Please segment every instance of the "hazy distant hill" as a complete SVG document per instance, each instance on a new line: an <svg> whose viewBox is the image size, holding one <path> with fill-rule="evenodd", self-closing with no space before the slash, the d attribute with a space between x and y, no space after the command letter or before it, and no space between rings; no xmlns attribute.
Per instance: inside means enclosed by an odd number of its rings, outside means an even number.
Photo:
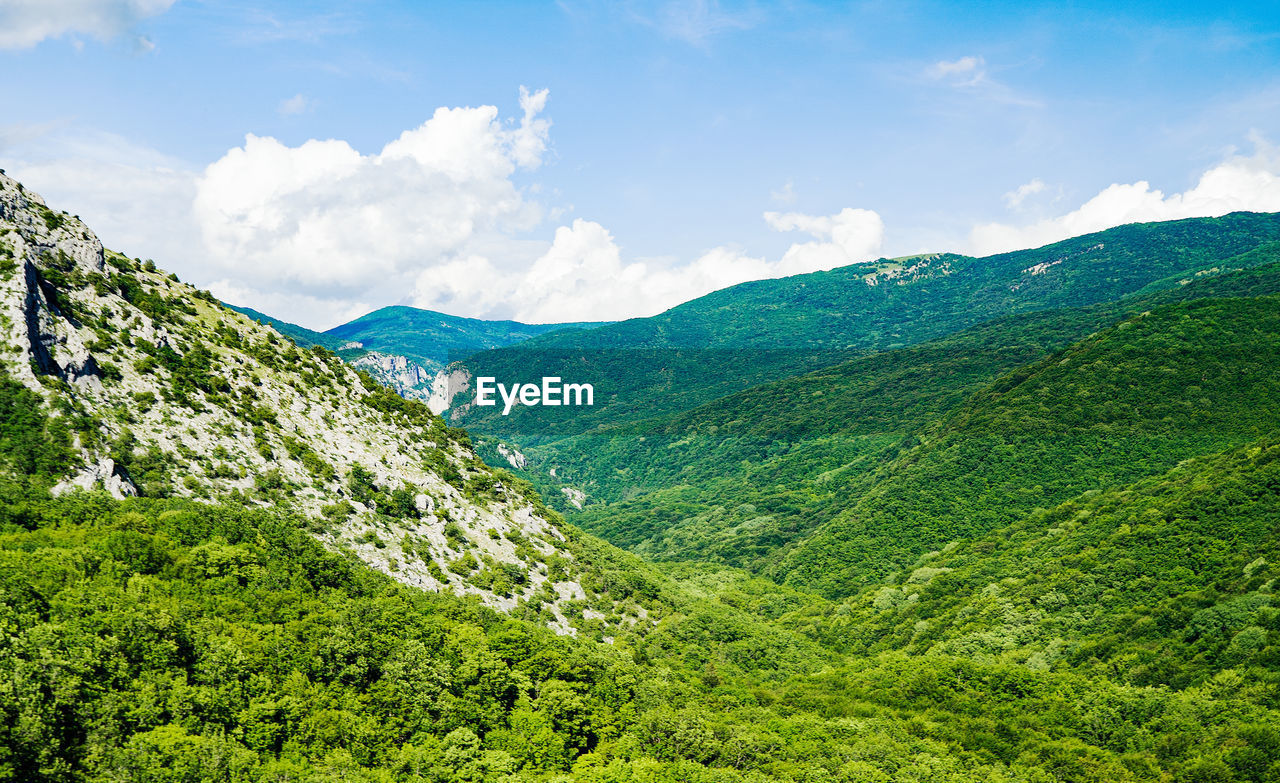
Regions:
<svg viewBox="0 0 1280 783"><path fill-rule="evenodd" d="M358 342L366 349L384 354L404 356L430 369L439 369L449 362L463 358L478 351L506 346L548 333L569 329L589 329L600 326L604 322L587 322L552 324L527 324L508 320L494 321L461 317L407 306L389 306L374 311L349 322L328 330L324 334L330 338Z"/></svg>
<svg viewBox="0 0 1280 783"><path fill-rule="evenodd" d="M274 327L303 347L319 345L332 351L406 397L423 400L431 399L437 373L449 363L483 350L501 347L559 330L596 328L605 322L588 322L553 324L525 324L510 320L496 321L467 318L405 306L384 307L324 332L317 332L267 315L252 309L227 305L233 309Z"/></svg>

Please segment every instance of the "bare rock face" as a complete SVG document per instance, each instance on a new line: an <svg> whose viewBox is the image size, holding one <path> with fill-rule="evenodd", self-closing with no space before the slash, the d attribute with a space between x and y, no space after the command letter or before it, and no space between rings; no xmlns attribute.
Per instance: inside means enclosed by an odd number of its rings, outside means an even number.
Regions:
<svg viewBox="0 0 1280 783"><path fill-rule="evenodd" d="M439 371L431 381L430 394L427 403L433 413L440 414L452 407L452 402L455 396L468 390L472 379L470 372L465 367L458 367L454 369L446 369Z"/></svg>
<svg viewBox="0 0 1280 783"><path fill-rule="evenodd" d="M504 444L498 444L496 448L498 454L504 458L514 468L523 470L527 467L527 459L525 455L517 449L509 447Z"/></svg>
<svg viewBox="0 0 1280 783"><path fill-rule="evenodd" d="M59 291L66 286L101 278L105 265L102 242L77 218L48 209L43 200L6 176L0 174L0 261L8 267L0 278L0 310L19 351L31 357L27 366L17 368L17 376L30 387L37 388L36 374L52 376L71 384L97 384L101 368L80 335L73 313L64 312L65 303L59 303Z"/></svg>
<svg viewBox="0 0 1280 783"><path fill-rule="evenodd" d="M434 377L429 370L404 356L371 352L355 360L352 365L366 371L378 381L392 388L406 398L426 401L430 395L430 383Z"/></svg>
<svg viewBox="0 0 1280 783"><path fill-rule="evenodd" d="M87 272L103 273L105 264L104 248L99 240L79 218L50 210L39 195L25 190L19 183L0 173L0 221L22 238L32 256L38 259L61 251L79 268Z"/></svg>
<svg viewBox="0 0 1280 783"><path fill-rule="evenodd" d="M59 484L53 488L54 495L61 494L76 488L88 490L100 485L115 498L119 499L138 495L137 489L125 474L110 457L104 457L72 478Z"/></svg>

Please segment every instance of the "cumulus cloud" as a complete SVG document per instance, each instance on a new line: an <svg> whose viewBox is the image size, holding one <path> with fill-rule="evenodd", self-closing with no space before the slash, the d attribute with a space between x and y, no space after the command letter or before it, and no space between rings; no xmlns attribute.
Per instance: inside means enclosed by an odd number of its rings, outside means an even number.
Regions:
<svg viewBox="0 0 1280 783"><path fill-rule="evenodd" d="M413 298L415 306L458 312L505 311L518 320L539 323L592 320L609 320L655 314L683 301L735 283L770 276L770 265L725 248L713 249L691 263L680 265L662 265L645 261L624 261L622 252L611 233L598 223L580 218L555 230L552 242L540 256L514 274L505 274L486 257L474 255L425 269L419 275Z"/></svg>
<svg viewBox="0 0 1280 783"><path fill-rule="evenodd" d="M545 105L546 91L520 96L525 116L513 127L499 121L496 107L440 108L420 127L406 131L375 154L362 154L342 140L312 140L293 148L269 137L247 136L245 143L209 166L197 183L194 211L207 250L230 277L251 283L278 285L284 281L312 296L341 295L354 287L381 291L385 297L400 292L421 266L465 254L471 241L481 237L532 228L540 218L539 206L526 200L511 177L518 168L535 168L546 148L549 124L537 116Z"/></svg>
<svg viewBox="0 0 1280 783"><path fill-rule="evenodd" d="M531 321L610 320L655 314L689 299L741 282L824 270L877 258L885 240L885 223L874 210L849 208L827 215L772 210L761 217L775 231L803 234L778 256L767 257L725 244L687 259L628 257L622 244L601 224L581 217L561 226L558 209L535 201L534 186L521 186L521 178L542 163L548 148L547 93L523 91L516 120L500 121L496 107L438 108L424 124L404 132L375 152L361 152L342 140L312 140L296 146L253 135L206 167L190 165L109 135L47 126L0 127L0 143L9 171L58 206L80 213L112 248L155 261L224 298L314 328L328 328L381 305L408 303L461 315ZM1067 214L1029 223L991 222L973 227L968 249L981 254L1039 245L1123 223L1222 214L1235 210L1280 211L1280 153L1258 137L1252 155L1233 155L1205 172L1194 187L1168 196L1145 182L1112 185ZM1047 187L1038 179L1005 193L1005 203L1016 210Z"/></svg>
<svg viewBox="0 0 1280 783"><path fill-rule="evenodd" d="M486 296L509 303L517 319L536 322L606 320L655 314L690 299L742 282L830 269L874 258L883 240L884 225L877 213L859 209L846 209L833 216L812 216L799 213L766 213L765 221L776 230L808 232L816 241L793 244L776 262L750 255L737 248L719 245L685 264L640 260L626 261L613 236L601 224L581 219L556 229L552 246L520 275L497 286L478 286L468 272L486 267L475 258L466 266L424 271L415 294L419 306L434 307L449 299L470 297L479 305Z"/></svg>
<svg viewBox="0 0 1280 783"><path fill-rule="evenodd" d="M873 258L884 238L884 224L875 212L850 208L833 215L769 212L763 218L775 230L809 234L773 261L730 246L718 246L684 262L670 258L628 259L613 235L600 223L580 218L547 232L546 219L554 214L517 185L515 174L538 167L547 149L546 92L522 91L520 119L500 123L495 107L439 109L423 125L403 133L376 153L364 154L342 140L311 140L297 146L253 135L202 170L110 136L16 127L0 135L14 144L5 150L11 172L55 203L79 211L109 246L156 262L224 299L314 328L327 328L387 304L406 303L461 315L541 322L617 319L655 314L689 299L745 281L827 269Z"/></svg>
<svg viewBox="0 0 1280 783"><path fill-rule="evenodd" d="M1195 186L1181 193L1166 195L1145 181L1128 184L1111 184L1072 212L1025 225L986 223L974 227L970 236L971 252L982 255L1038 246L1132 222L1162 221L1192 217L1216 217L1235 211L1280 211L1280 152L1260 137L1254 135L1255 151L1251 156L1235 155L1204 172Z"/></svg>
<svg viewBox="0 0 1280 783"><path fill-rule="evenodd" d="M790 247L778 264L779 272L784 275L832 269L836 267L875 259L883 244L885 229L883 221L876 212L864 209L847 208L832 216L812 216L800 213L766 212L764 216L767 223L777 231L801 231L815 237L816 241L795 244Z"/></svg>
<svg viewBox="0 0 1280 783"><path fill-rule="evenodd" d="M175 0L5 0L0 6L0 49L21 49L33 47L46 39L77 34L87 35L102 40L109 40L132 30L140 21L167 11ZM144 35L135 38L136 47L141 51L150 51L154 46Z"/></svg>

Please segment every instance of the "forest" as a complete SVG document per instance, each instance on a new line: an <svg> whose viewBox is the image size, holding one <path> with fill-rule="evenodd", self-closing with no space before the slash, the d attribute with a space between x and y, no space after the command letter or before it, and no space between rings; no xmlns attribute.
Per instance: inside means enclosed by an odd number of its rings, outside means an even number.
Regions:
<svg viewBox="0 0 1280 783"><path fill-rule="evenodd" d="M774 357L714 379L704 366L680 396L653 407L661 384L614 376L611 394L632 396L580 419L515 416L499 430L454 427L317 344L303 348L149 264L107 251L97 272L63 252L0 269L0 282L42 306L47 362L7 363L0 379L0 779L17 781L430 781L431 783L1263 783L1280 779L1280 248L1274 215L1124 228L988 261L930 257L953 266L947 275L869 286L866 268L715 293L651 322L598 325L535 336L581 357L676 356L673 373L706 358L691 341L733 348L725 355ZM801 342L804 351L733 352L771 335ZM85 232L71 215L22 225L27 232ZM86 342L83 378L56 346ZM1035 265L1076 258L1057 279L1029 272ZM837 306L860 301L875 318L841 320ZM511 361L523 344L498 349L481 361ZM804 320L843 324L839 340ZM1033 298L1012 296L1010 284L1037 286ZM566 502L565 488L582 488L582 508Z"/></svg>

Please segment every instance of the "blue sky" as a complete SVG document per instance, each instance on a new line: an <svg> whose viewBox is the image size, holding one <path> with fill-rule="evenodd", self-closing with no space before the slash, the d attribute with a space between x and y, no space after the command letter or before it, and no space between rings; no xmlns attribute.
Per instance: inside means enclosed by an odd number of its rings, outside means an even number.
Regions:
<svg viewBox="0 0 1280 783"><path fill-rule="evenodd" d="M405 302L466 315L545 321L646 315L729 283L923 251L987 252L1029 246L1122 222L1280 206L1280 12L1267 3L751 3L709 2L342 3L200 2L189 0L0 0L0 65L8 74L0 133L0 164L58 206L83 215L110 246L155 260L226 298L321 328L381 305ZM471 109L430 122L440 107Z"/></svg>

